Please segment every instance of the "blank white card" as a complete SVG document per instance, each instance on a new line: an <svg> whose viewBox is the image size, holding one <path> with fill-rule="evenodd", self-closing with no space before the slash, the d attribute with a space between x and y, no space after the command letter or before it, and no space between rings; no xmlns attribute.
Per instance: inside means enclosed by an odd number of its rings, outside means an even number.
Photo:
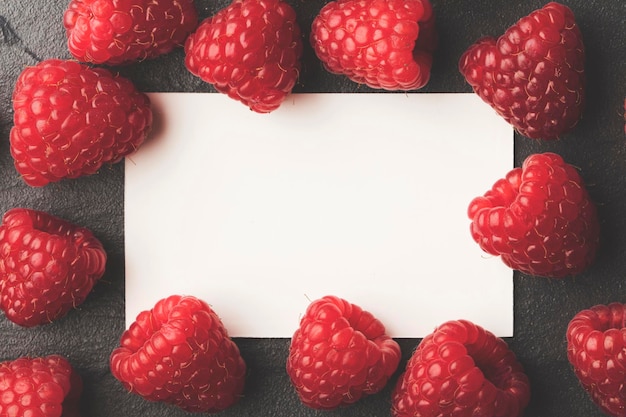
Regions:
<svg viewBox="0 0 626 417"><path fill-rule="evenodd" d="M468 319L503 337L513 335L513 274L499 259L484 254L471 238L466 210L471 199L482 194L513 167L513 130L474 94L371 93L351 94L293 94L277 111L260 115L222 94L151 93L156 123L150 139L125 162L125 217L126 321L128 326L141 311L151 309L158 300L173 294L193 295L211 304L233 337L291 337L310 301L326 295L337 295L367 310L382 321L391 337L422 337L447 320Z"/></svg>

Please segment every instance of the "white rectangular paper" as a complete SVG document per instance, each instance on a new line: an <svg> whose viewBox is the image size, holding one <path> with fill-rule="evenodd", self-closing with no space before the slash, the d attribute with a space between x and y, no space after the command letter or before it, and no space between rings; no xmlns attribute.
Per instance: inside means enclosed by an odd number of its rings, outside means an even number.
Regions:
<svg viewBox="0 0 626 417"><path fill-rule="evenodd" d="M309 301L327 295L337 295L369 311L382 321L392 337L423 337L446 320L466 318L503 337L513 335L513 273L498 259L485 255L471 239L466 209L472 198L482 194L513 167L513 130L474 94L293 94L279 109L269 114L258 114L222 94L151 93L155 116L155 131L138 152L125 161L126 324L130 324L140 311L150 309L160 299L173 294L190 294L207 301L220 316L232 337L291 337Z"/></svg>

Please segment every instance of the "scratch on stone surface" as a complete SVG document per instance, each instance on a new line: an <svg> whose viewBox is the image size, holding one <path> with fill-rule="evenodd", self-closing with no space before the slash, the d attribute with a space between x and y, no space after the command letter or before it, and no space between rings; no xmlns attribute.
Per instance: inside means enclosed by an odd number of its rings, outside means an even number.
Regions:
<svg viewBox="0 0 626 417"><path fill-rule="evenodd" d="M10 26L8 21L4 16L0 15L0 37L1 35L0 42L8 45L12 45L20 41L18 37Z"/></svg>
<svg viewBox="0 0 626 417"><path fill-rule="evenodd" d="M4 16L0 15L0 44L4 44L8 46L18 46L27 54L38 62L42 61L34 52L25 45L23 43L20 37L19 37L11 26L9 22Z"/></svg>

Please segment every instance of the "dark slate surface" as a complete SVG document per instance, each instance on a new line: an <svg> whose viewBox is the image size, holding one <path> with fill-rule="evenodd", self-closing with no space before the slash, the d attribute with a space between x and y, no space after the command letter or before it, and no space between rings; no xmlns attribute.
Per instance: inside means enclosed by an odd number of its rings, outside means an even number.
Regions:
<svg viewBox="0 0 626 417"><path fill-rule="evenodd" d="M579 168L599 209L602 226L602 246L596 264L583 275L559 281L515 275L515 335L507 340L527 370L532 384L532 399L525 415L533 417L592 417L601 415L578 384L566 360L564 332L568 322L577 311L595 304L616 301L626 302L625 275L626 224L624 220L626 177L626 138L623 125L623 105L626 94L626 3L621 0L572 0L564 2L575 12L587 47L588 105L584 118L574 131L555 142L537 142L521 137L515 138L515 163L520 164L529 153L554 151ZM189 415L170 406L148 402L126 393L108 371L108 357L124 329L123 165L107 167L97 175L35 189L27 187L15 173L9 153L8 133L12 123L10 95L16 78L23 67L48 58L69 58L61 21L67 0L0 0L0 194L0 212L19 205L42 209L92 229L105 245L110 257L107 273L81 308L56 323L33 329L22 329L0 316L0 359L10 359L24 355L64 354L83 376L85 385L83 415L95 417L184 416ZM301 406L289 384L284 368L289 341L285 339L236 339L250 368L245 395L240 404L220 414L227 416L389 416L391 383L386 390L351 407L330 412L317 412ZM440 47L436 55L431 81L421 92L470 92L457 68L458 58L470 44L483 35L498 35L520 17L545 4L541 1L473 0L434 0L440 37ZM118 69L145 92L166 91L215 92L212 88L192 76L184 70L182 49L167 56ZM369 92L366 88L325 72L306 45L302 74L296 92ZM311 22L324 0L291 0L304 33L307 37ZM227 0L196 0L201 17L207 17L225 4ZM406 361L419 340L400 339ZM442 165L442 169L452 170L456 167Z"/></svg>

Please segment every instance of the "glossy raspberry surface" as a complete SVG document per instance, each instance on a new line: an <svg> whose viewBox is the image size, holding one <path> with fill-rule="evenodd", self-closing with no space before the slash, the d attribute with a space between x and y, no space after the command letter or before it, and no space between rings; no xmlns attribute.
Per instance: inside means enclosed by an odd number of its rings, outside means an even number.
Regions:
<svg viewBox="0 0 626 417"><path fill-rule="evenodd" d="M0 363L0 415L4 416L29 417L80 417L80 396L82 392L82 379L75 371L67 359L58 355L48 355L50 356L33 358L24 357Z"/></svg>
<svg viewBox="0 0 626 417"><path fill-rule="evenodd" d="M477 417L520 417L530 398L530 384L521 364L505 342L480 326L466 320L446 322L438 327L421 341L406 365L406 369L399 379L392 395L392 416L399 417L431 416L446 417L460 416Z"/></svg>
<svg viewBox="0 0 626 417"><path fill-rule="evenodd" d="M315 409L331 409L354 403L364 396L379 392L385 385L398 366L401 354L399 344L386 334L383 324L370 313L353 304L334 296L326 296L311 303L301 319L299 328L295 332L291 341L286 369L292 383L303 404Z"/></svg>
<svg viewBox="0 0 626 417"><path fill-rule="evenodd" d="M489 37L482 38L469 48L460 58L459 67L461 72L477 94L490 105L521 134L534 139L557 139L576 125L581 118L585 102L585 50L581 33L571 9L559 3L551 2L521 19L497 39Z"/></svg>
<svg viewBox="0 0 626 417"><path fill-rule="evenodd" d="M234 0L231 4L203 21L195 32L188 39L185 46L185 65L190 72L215 87L215 89L244 104L254 111L260 113L268 113L277 109L294 87L299 76L301 64L302 46L301 34L294 9L287 2L280 0Z"/></svg>
<svg viewBox="0 0 626 417"><path fill-rule="evenodd" d="M428 83L433 59L432 54L436 47L437 39L434 14L429 0L343 0L328 2L314 19L311 30L310 41L317 55L327 70L332 73L345 75L354 82L365 84L372 88L390 90L412 90L421 88Z"/></svg>
<svg viewBox="0 0 626 417"><path fill-rule="evenodd" d="M626 415L626 389L624 385L626 378L626 305L619 303L613 303L606 305L596 305L588 309L583 310L576 314L569 323L567 329L567 357L582 385L602 411L608 415L618 417Z"/></svg>
<svg viewBox="0 0 626 417"><path fill-rule="evenodd" d="M138 91L129 79L116 75L102 68L95 68L70 60L49 59L22 71L17 80L13 94L14 125L10 133L10 146L16 169L26 183L32 186L41 186L67 178L74 178L95 173L105 164L115 163L136 150L144 141L152 127L152 112L148 96Z"/></svg>
<svg viewBox="0 0 626 417"><path fill-rule="evenodd" d="M119 346L111 353L110 366L112 373L124 386L127 390L149 400L173 404L189 412L215 413L225 409L236 403L242 395L245 380L246 366L237 346L229 337L227 331L216 313L203 301L191 296L173 295L157 302L151 310L143 311L122 335Z"/></svg>
<svg viewBox="0 0 626 417"><path fill-rule="evenodd" d="M600 228L595 205L591 200L582 178L577 170L553 152L529 155L523 165L510 171L505 178L496 181L491 190L471 201L467 213L471 221L471 235L485 252L498 256L510 267L532 275L560 278L581 273L594 262L599 242Z"/></svg>
<svg viewBox="0 0 626 417"><path fill-rule="evenodd" d="M183 45L186 38L198 25L198 17L193 0L71 0L63 16L63 23L66 30L68 47L71 54L80 61L97 64L118 65L153 58L169 52L175 48Z"/></svg>
<svg viewBox="0 0 626 417"><path fill-rule="evenodd" d="M48 323L66 315L70 311L84 302L93 287L104 274L106 265L107 255L100 241L87 229L41 211L21 208L14 208L4 214L0 228L0 305L8 319L22 326L29 327Z"/></svg>

